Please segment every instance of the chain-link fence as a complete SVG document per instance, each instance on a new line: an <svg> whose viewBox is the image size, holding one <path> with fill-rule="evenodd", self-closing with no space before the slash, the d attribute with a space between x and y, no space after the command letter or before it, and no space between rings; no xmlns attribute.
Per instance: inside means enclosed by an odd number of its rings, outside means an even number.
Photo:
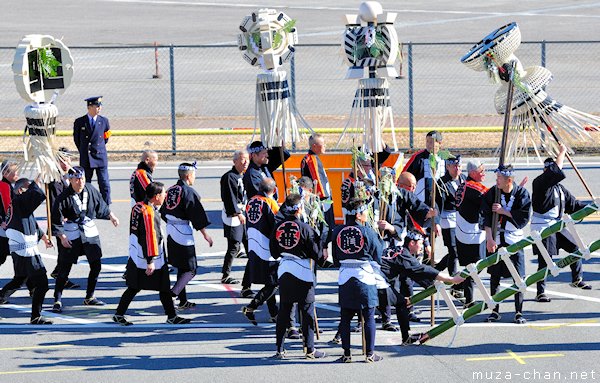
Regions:
<svg viewBox="0 0 600 383"><path fill-rule="evenodd" d="M236 46L138 46L134 47L71 47L75 63L74 77L71 87L56 100L60 113L58 128L66 134L71 131L73 119L85 113L84 97L104 95L103 114L107 116L115 133L128 131L133 137L111 142L110 150L139 151L150 140L154 148L162 151L217 150L222 143L247 144L249 137L236 135L202 144L193 133L205 129L227 132L254 127L255 99L255 81L258 70L245 62ZM494 112L493 97L498 85L489 84L484 73L473 72L460 63L460 59L471 47L471 43L420 44L404 43L400 78L390 80L390 91L396 127L413 129L424 128L502 126L502 119ZM299 110L314 128L342 128L347 121L358 80L345 80L346 65L339 45L298 45L292 65L286 67ZM551 70L557 78L546 89L550 95L569 106L591 113L599 113L600 73L594 70L596 53L600 51L600 42L524 42L516 53L524 66L541 65ZM23 109L26 104L14 90L11 66L15 48L0 48L0 131L21 130L24 125ZM411 135L407 146L414 146Z"/></svg>

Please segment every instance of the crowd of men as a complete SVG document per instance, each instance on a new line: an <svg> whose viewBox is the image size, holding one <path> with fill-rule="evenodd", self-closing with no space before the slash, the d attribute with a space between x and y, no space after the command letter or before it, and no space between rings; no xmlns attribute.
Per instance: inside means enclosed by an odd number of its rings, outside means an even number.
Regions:
<svg viewBox="0 0 600 383"><path fill-rule="evenodd" d="M375 351L375 310L379 310L382 330L401 332L404 346L419 341L420 334L410 334L410 321L419 321L410 302L414 283L427 287L437 280L452 285L452 294L463 301L465 309L474 304L474 282L459 276L457 263L464 267L522 239L524 227L531 221L532 229L540 231L584 206L559 183L565 178L562 168L566 148L562 146L558 156L544 161L544 170L533 182L532 194L515 181L515 170L510 164L495 168L496 184L490 188L483 185L487 169L476 159L469 161L463 176L461 155L450 155L445 161L439 156L443 135L433 130L426 135L426 148L415 153L402 169L380 168L388 153L364 153L355 159L352 172L342 185L343 224L336 225L333 214L331 186L320 156L326 151L324 137L314 133L308 141L309 149L301 163L301 177L280 206L277 201L280 194L272 175L291 155L280 147L266 148L259 140L233 154L233 167L220 178L220 192L223 203L222 218L227 247L221 271L223 284L241 284L241 297L251 299L240 311L254 325L258 324L255 311L266 303L270 321L276 324L276 358L286 359L284 339L303 339L305 358L320 359L326 355L315 348L314 336L319 333L315 305L317 271L323 268L339 268L340 327L333 341L343 346L342 362L351 362L350 331L363 331L366 362L376 362L382 359ZM129 182L132 206L129 224L129 257L124 276L126 287L112 320L121 326L133 325L126 316L127 307L141 290L157 291L169 324L187 324L191 320L176 313L196 306L186 295L186 285L196 276L197 252L193 231L199 231L210 247L214 243L206 228L210 223L195 187L196 162L179 164L177 183L168 188L152 176L159 158L156 152L146 149ZM107 219L117 226L121 223L110 209L110 190L105 164L96 167L102 191L89 184L91 159L83 166L72 166L68 160L63 162L64 178L50 185L51 225L58 249L58 266L51 274L55 279L53 313L66 311L61 299L64 289L80 287L68 280L72 266L85 254L90 268L83 304L105 305L93 295L101 269L102 249L95 219ZM32 295L31 324L52 324L41 312L43 300L49 288L47 274L37 244L41 239L48 248L53 243L39 227L32 213L46 198L36 181L19 178L16 162L4 161L0 186L0 265L9 254L13 256L14 278L0 290L0 305L24 284ZM578 246L565 232L545 237L543 243L552 256L562 249L572 253ZM510 268L503 261L489 268L491 295L497 293L501 278L511 277ZM247 253L248 258L241 283L231 275L233 259ZM94 125L103 133L109 121L86 119L76 122L75 129L81 134ZM583 280L581 260L572 266L572 287L591 289ZM436 263L430 238L441 236L448 253ZM510 261L521 277L525 274L524 253L520 251L510 255ZM516 293L514 323L525 323L522 292ZM550 302L540 281L536 301ZM499 304L486 321L500 321ZM539 248L533 247L541 269L546 265ZM393 185L383 188L384 174L391 174ZM88 99L88 109L97 110L99 99ZM176 268L177 280L172 286L169 266ZM350 322L357 314L360 325L353 329ZM395 308L399 328L393 324L392 312ZM166 237L161 228L161 221L166 222ZM252 292L252 285L260 285L260 291Z"/></svg>

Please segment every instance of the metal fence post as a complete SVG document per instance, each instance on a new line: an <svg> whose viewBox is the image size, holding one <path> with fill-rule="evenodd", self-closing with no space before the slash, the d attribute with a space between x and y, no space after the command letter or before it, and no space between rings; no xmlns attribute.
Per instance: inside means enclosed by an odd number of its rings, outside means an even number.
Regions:
<svg viewBox="0 0 600 383"><path fill-rule="evenodd" d="M546 42L547 41L543 40L541 42L541 65L542 67L546 67Z"/></svg>
<svg viewBox="0 0 600 383"><path fill-rule="evenodd" d="M175 95L175 87L174 64L174 48L172 43L169 48L170 68L170 85L171 107L171 113L172 145L172 155L176 155L176 118Z"/></svg>
<svg viewBox="0 0 600 383"><path fill-rule="evenodd" d="M409 111L408 109L409 117L409 143L410 149L414 149L414 99L413 76L413 61L412 46L412 42L408 41L408 99Z"/></svg>
<svg viewBox="0 0 600 383"><path fill-rule="evenodd" d="M295 81L295 72L296 74L295 67L295 54L294 54L291 59L290 64L290 95L293 107L294 108L296 108L296 102ZM292 150L296 150L296 142L292 142Z"/></svg>

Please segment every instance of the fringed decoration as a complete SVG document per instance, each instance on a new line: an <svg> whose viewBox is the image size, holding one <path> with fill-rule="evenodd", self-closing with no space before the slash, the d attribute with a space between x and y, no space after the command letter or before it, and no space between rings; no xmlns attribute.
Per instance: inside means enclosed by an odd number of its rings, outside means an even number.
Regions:
<svg viewBox="0 0 600 383"><path fill-rule="evenodd" d="M257 76L256 93L256 109L260 127L261 142L268 148L276 146L281 146L282 142L294 144L300 140L305 139L307 132L313 133L313 131L297 110L295 105L290 95L286 72L282 71L271 71ZM297 128L299 123L303 129Z"/></svg>
<svg viewBox="0 0 600 383"><path fill-rule="evenodd" d="M388 124L391 128L394 150L397 150L397 145L394 128L392 111L389 93L389 83L387 78L368 78L359 80L359 86L355 94L350 117L337 143L337 147L350 145L344 145L346 141L355 142L365 153L377 153L383 151L385 144L383 138L383 130Z"/></svg>
<svg viewBox="0 0 600 383"><path fill-rule="evenodd" d="M47 183L61 179L62 173L60 166L61 161L65 160L65 154L58 151L58 144L55 139L56 121L58 114L58 108L53 104L31 104L26 107L24 111L27 122L23 136L24 156L24 160L18 165L22 173L40 174L42 182Z"/></svg>

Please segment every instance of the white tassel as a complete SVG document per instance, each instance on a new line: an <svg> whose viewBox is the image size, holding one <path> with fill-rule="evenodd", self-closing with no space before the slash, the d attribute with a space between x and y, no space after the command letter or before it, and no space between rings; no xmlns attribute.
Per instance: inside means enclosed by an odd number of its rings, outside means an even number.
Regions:
<svg viewBox="0 0 600 383"><path fill-rule="evenodd" d="M30 104L25 108L24 113L27 120L27 126L23 136L24 154L24 160L18 165L23 173L30 172L33 174L40 174L42 182L47 183L61 179L63 173L60 166L61 161L64 161L64 154L58 151L58 144L55 139L56 121L58 114L58 108L53 104Z"/></svg>
<svg viewBox="0 0 600 383"><path fill-rule="evenodd" d="M391 128L393 140L394 150L397 150L393 120L393 114L390 101L389 90L389 81L385 78L368 78L359 80L359 86L355 94L350 117L337 143L337 147L340 147L345 138L351 142L360 142L364 151L368 153L375 153L383 151L385 147L383 136L384 129L389 122Z"/></svg>
<svg viewBox="0 0 600 383"><path fill-rule="evenodd" d="M568 142L579 142L592 139L587 130L598 130L600 125L600 117L577 110L560 103L547 94L545 89L554 77L548 69L538 66L524 68L514 53L521 44L521 34L517 23L510 23L494 31L471 49L471 51L460 60L466 65L476 71L490 70L490 66L495 66L500 70L504 70L503 65L512 62L516 62L514 89L512 104L512 115L506 155L506 162L512 162L518 157L527 157L528 148L532 146L541 162L539 150L543 149L550 155L557 155L560 142L568 146ZM505 113L508 89L508 85L505 81L495 94L495 108L500 115Z"/></svg>
<svg viewBox="0 0 600 383"><path fill-rule="evenodd" d="M315 133L300 114L292 100L287 80L286 72L282 71L271 71L257 76L256 93L256 109L258 117L262 142L267 148L271 148L275 146L281 146L282 142L286 143L291 139L292 144L296 143L306 136L306 132ZM302 126L302 131L298 127L298 121Z"/></svg>

